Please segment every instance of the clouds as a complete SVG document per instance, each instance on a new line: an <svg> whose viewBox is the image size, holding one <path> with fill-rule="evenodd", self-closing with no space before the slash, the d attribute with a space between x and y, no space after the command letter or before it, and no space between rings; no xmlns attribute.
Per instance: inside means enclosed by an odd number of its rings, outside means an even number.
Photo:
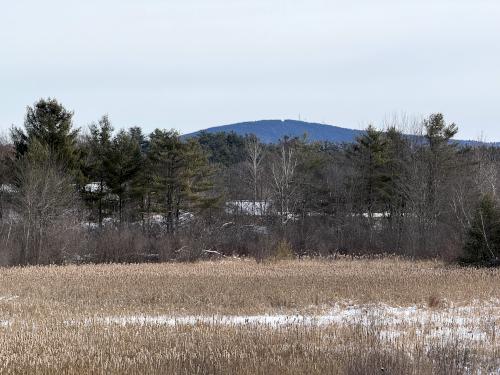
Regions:
<svg viewBox="0 0 500 375"><path fill-rule="evenodd" d="M434 111L442 111L461 125L461 136L476 137L480 127L488 137L500 139L500 133L496 129L500 116L496 109L500 56L497 38L500 33L500 6L493 1L338 1L306 0L296 1L192 0L100 1L72 2L51 0L44 2L21 0L5 6L0 16L0 101L9 105L0 109L0 127L21 122L25 106L42 96L56 96L65 104L75 109L77 122L82 126L108 111L116 126L142 125L148 129L158 126L176 127L185 132L217 124L264 118L296 117L300 113L309 119L353 127L382 119L385 114L397 111L425 114Z"/></svg>

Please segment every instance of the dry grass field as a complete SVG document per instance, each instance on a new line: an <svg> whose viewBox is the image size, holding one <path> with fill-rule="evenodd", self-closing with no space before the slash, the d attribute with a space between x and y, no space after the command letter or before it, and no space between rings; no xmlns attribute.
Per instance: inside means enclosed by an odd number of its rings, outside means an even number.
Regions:
<svg viewBox="0 0 500 375"><path fill-rule="evenodd" d="M500 373L500 270L454 268L435 261L417 262L391 258L370 260L341 258L327 261L312 260L259 263L248 260L230 260L181 264L103 265L13 268L0 269L0 373L90 373L270 374L377 374L381 373L400 374Z"/></svg>

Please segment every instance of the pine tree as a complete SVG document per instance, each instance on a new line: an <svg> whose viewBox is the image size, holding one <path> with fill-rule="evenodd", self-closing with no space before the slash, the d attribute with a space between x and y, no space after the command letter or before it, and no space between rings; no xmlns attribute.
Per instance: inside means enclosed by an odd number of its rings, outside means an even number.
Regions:
<svg viewBox="0 0 500 375"><path fill-rule="evenodd" d="M90 183L92 183L90 191L85 191L84 194L88 201L93 202L97 202L98 226L102 226L104 215L104 203L105 196L109 193L106 184L108 177L108 168L109 164L108 160L112 144L112 138L113 128L109 120L108 116L104 115L97 124L93 124L89 126L90 134L86 140L85 144L87 157L85 163L85 172ZM97 182L97 189L93 188Z"/></svg>
<svg viewBox="0 0 500 375"><path fill-rule="evenodd" d="M415 181L418 195L414 197L416 202L418 224L416 233L420 249L430 255L437 256L439 252L443 250L446 245L439 226L447 216L446 212L450 209L449 200L449 193L452 174L457 168L459 161L457 144L451 140L459 130L455 124L446 124L443 115L438 113L430 116L423 123L425 131L423 143L417 146L415 158L419 171L419 181Z"/></svg>
<svg viewBox="0 0 500 375"><path fill-rule="evenodd" d="M174 225L178 220L180 212L180 207L183 197L183 182L181 176L183 165L183 146L178 133L174 131L165 131L157 129L150 135L150 147L148 156L152 163L154 170L153 190L159 195L160 204L163 208L163 214L167 227L167 231L174 232Z"/></svg>
<svg viewBox="0 0 500 375"><path fill-rule="evenodd" d="M200 212L215 207L221 198L212 194L211 193L214 187L213 180L214 169L209 164L207 154L203 150L199 143L192 139L185 142L185 153L186 167L183 177L186 181L186 196L190 209Z"/></svg>
<svg viewBox="0 0 500 375"><path fill-rule="evenodd" d="M139 145L140 151L143 155L146 153L149 147L149 142L146 137L143 133L141 128L139 127L133 127L129 128L128 133L133 140Z"/></svg>
<svg viewBox="0 0 500 375"><path fill-rule="evenodd" d="M133 138L131 134L122 130L112 140L106 159L106 181L112 193L118 195L118 202L119 222L123 223L123 214L125 202L131 197L131 183L136 176L142 165L142 158L139 143Z"/></svg>
<svg viewBox="0 0 500 375"><path fill-rule="evenodd" d="M384 200L385 209L388 213L389 224L391 232L396 234L396 242L394 245L397 250L400 250L403 233L404 215L407 209L407 205L409 200L409 157L410 153L409 144L407 137L394 127L392 127L386 130L385 137L387 144L387 160L385 166L387 178Z"/></svg>
<svg viewBox="0 0 500 375"><path fill-rule="evenodd" d="M500 208L492 195L487 194L483 196L477 209L470 227L464 249L465 254L462 260L466 263L485 264L492 262L498 262L500 255Z"/></svg>
<svg viewBox="0 0 500 375"><path fill-rule="evenodd" d="M28 106L24 124L24 129L18 128L13 128L11 134L18 158L27 154L31 148L36 147L38 151L45 148L44 152L47 158L71 171L76 175L78 174L79 164L79 157L76 142L79 130L73 128L72 120L73 112L67 111L57 100L49 98L48 100L42 99L33 105L33 108Z"/></svg>
<svg viewBox="0 0 500 375"><path fill-rule="evenodd" d="M425 137L427 141L428 147L425 154L427 163L428 174L427 181L427 211L431 216L431 221L436 222L439 211L439 190L450 171L457 152L457 144L451 143L451 139L458 133L458 128L454 123L447 125L441 113L431 115L428 119L424 121L424 125L426 132Z"/></svg>
<svg viewBox="0 0 500 375"><path fill-rule="evenodd" d="M371 124L366 130L365 134L357 139L356 143L349 154L355 170L355 174L354 178L358 181L352 182L358 187L357 192L358 201L363 205L362 209L366 211L371 222L374 212L383 208L383 202L385 202L389 193L389 183L390 178L387 171L388 154L387 143L382 132L378 131Z"/></svg>
<svg viewBox="0 0 500 375"><path fill-rule="evenodd" d="M226 133L222 132L214 133L202 132L196 137L197 141L208 154L209 162L216 164L220 164L226 167L242 162L246 159L245 146L246 141L245 137L238 135L234 132Z"/></svg>
<svg viewBox="0 0 500 375"><path fill-rule="evenodd" d="M165 131L156 129L150 136L150 145L148 156L154 171L153 188L157 196L161 197L160 202L168 231L173 232L178 225L181 209L187 209L200 210L210 205L211 200L205 193L211 189L211 175L206 155L194 139L184 143L176 131Z"/></svg>
<svg viewBox="0 0 500 375"><path fill-rule="evenodd" d="M137 171L134 175L130 183L130 189L129 194L136 213L141 217L142 227L145 231L148 227L145 223L149 217L151 210L153 187L152 183L154 174L151 161L148 157L150 143L140 127L133 127L128 130L128 133L133 140L139 145L139 155L140 159L135 160L139 163Z"/></svg>

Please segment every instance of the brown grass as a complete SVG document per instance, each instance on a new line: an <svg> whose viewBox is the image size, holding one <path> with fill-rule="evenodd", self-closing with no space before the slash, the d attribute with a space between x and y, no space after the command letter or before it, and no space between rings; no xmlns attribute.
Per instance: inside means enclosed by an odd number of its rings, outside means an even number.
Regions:
<svg viewBox="0 0 500 375"><path fill-rule="evenodd" d="M366 259L323 261L287 261L264 264L241 260L186 264L111 265L13 268L0 270L0 321L9 322L0 327L0 371L15 373L258 373L262 374L339 373L388 373L401 374L462 373L465 369L491 371L500 369L500 341L496 332L499 323L500 270L482 270L447 267L438 262L414 262L392 258L375 260ZM475 306L465 317L470 319L465 329L451 320L440 324L417 321L388 324L386 317L376 315L370 323L315 325L262 326L202 324L172 326L157 324L105 324L98 318L143 315L239 315L289 313L324 314L334 306L362 306L417 306L424 311L431 307L434 314L454 314L449 308ZM484 332L479 340L468 338L469 332Z"/></svg>

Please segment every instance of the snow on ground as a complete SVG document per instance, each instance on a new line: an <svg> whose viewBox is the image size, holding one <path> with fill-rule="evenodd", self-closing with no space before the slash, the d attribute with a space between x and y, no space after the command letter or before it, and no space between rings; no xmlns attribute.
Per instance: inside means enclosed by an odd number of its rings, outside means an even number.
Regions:
<svg viewBox="0 0 500 375"><path fill-rule="evenodd" d="M14 295L9 295L5 296L0 296L0 303L5 302L9 302L19 298L18 296ZM6 328L10 326L12 322L9 320L4 320L0 319L0 327Z"/></svg>
<svg viewBox="0 0 500 375"><path fill-rule="evenodd" d="M229 214L242 214L247 215L264 216L269 210L271 204L267 201L258 201L254 202L249 200L236 200L234 201L230 201L226 202L226 206L225 211Z"/></svg>
<svg viewBox="0 0 500 375"><path fill-rule="evenodd" d="M17 190L15 186L10 184L0 184L0 192L8 194L13 194L17 192Z"/></svg>
<svg viewBox="0 0 500 375"><path fill-rule="evenodd" d="M0 302L8 302L16 299L20 297L17 296L15 295L12 295L8 296L0 296Z"/></svg>
<svg viewBox="0 0 500 375"><path fill-rule="evenodd" d="M488 301L474 301L471 305L445 307L432 309L426 306L418 306L400 307L383 304L374 304L358 305L350 303L339 303L328 309L326 313L315 315L299 314L226 315L145 315L97 316L92 318L68 320L63 323L67 325L129 325L152 326L158 325L171 326L204 324L209 325L234 326L250 326L272 328L295 326L323 327L328 325L347 326L354 326L359 325L373 329L382 339L392 340L409 335L445 341L456 339L480 342L495 338L495 334L500 324L500 300L492 299ZM8 320L0 318L0 327L7 328L12 326L15 320ZM0 296L0 303L15 300L19 296Z"/></svg>
<svg viewBox="0 0 500 375"><path fill-rule="evenodd" d="M382 304L364 305L352 305L346 306L336 305L325 314L319 315L286 314L268 315L241 315L237 316L225 315L192 315L186 316L164 315L136 315L99 317L86 319L82 321L69 321L65 324L104 325L164 325L168 326L205 324L210 325L239 326L260 326L274 328L296 325L309 326L345 325L362 325L366 327L372 327L378 331L381 338L390 340L407 334L410 329L415 335L446 340L456 338L474 341L484 341L500 322L500 301L490 301L492 302L458 307L452 307L440 309L433 309L415 306L407 307L395 307Z"/></svg>

